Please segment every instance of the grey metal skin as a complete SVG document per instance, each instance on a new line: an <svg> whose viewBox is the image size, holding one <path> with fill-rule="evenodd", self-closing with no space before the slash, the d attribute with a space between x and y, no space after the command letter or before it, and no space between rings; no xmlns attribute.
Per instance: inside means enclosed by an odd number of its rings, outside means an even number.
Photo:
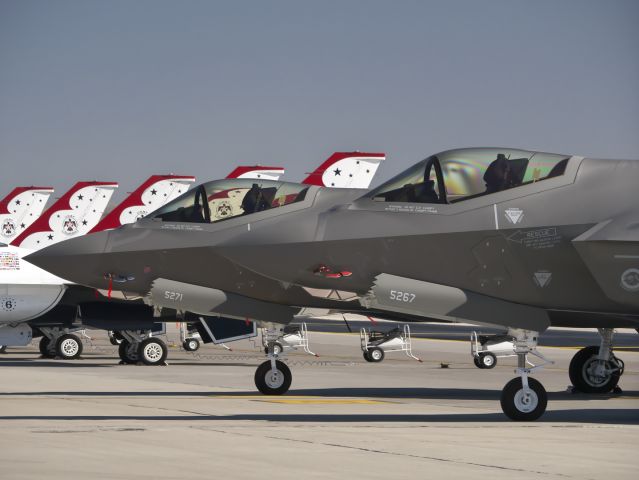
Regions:
<svg viewBox="0 0 639 480"><path fill-rule="evenodd" d="M41 250L27 257L30 262L70 281L96 288L108 289L110 275L113 289L146 296L156 305L203 314L218 314L270 323L289 323L303 306L413 318L457 320L542 331L550 325L600 328L639 327L639 288L623 277L639 267L639 161L588 159L572 156L563 175L449 204L378 202L360 190L340 190L310 187L304 201L211 224L169 222L148 218L115 230L74 239ZM322 297L314 290L352 292L348 300ZM317 272L320 266L353 274L332 279ZM507 219L510 208L522 212L515 225ZM390 291L408 293L407 301L394 299ZM547 278L542 286L537 278Z"/></svg>

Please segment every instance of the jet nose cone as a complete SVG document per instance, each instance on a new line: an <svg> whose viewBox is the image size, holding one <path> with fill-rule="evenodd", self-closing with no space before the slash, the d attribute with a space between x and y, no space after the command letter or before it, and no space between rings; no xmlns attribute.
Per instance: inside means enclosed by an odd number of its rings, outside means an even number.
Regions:
<svg viewBox="0 0 639 480"><path fill-rule="evenodd" d="M26 261L57 276L75 283L88 285L98 277L105 275L100 268L100 259L106 248L110 232L100 232L94 234L66 240L37 251L25 257Z"/></svg>

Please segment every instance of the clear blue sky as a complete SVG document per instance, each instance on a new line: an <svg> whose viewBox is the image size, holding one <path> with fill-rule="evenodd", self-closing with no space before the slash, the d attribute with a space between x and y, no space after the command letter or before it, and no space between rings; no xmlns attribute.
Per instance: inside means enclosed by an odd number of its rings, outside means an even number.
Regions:
<svg viewBox="0 0 639 480"><path fill-rule="evenodd" d="M17 184L51 184L60 194L77 179L117 180L121 185L118 199L152 173L194 174L202 181L222 177L240 162L287 166L287 179L297 180L335 150L387 151L388 159L377 174L379 182L431 153L454 147L499 145L606 157L639 158L639 0L577 0L315 1L181 1L0 0L0 196Z"/></svg>

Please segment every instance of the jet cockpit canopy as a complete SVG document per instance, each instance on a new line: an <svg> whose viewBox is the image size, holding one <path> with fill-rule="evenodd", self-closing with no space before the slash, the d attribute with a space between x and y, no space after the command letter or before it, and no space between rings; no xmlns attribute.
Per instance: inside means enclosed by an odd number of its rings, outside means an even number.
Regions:
<svg viewBox="0 0 639 480"><path fill-rule="evenodd" d="M303 201L310 186L301 184L255 179L239 179L235 178L213 181L202 184L192 189L161 208L153 214L153 218L170 222L205 223L212 223L243 215L247 215Z"/></svg>
<svg viewBox="0 0 639 480"><path fill-rule="evenodd" d="M366 198L384 202L435 203L452 203L532 183L564 174L570 156L564 155L503 148L467 148L447 151L431 156L406 170L366 195Z"/></svg>

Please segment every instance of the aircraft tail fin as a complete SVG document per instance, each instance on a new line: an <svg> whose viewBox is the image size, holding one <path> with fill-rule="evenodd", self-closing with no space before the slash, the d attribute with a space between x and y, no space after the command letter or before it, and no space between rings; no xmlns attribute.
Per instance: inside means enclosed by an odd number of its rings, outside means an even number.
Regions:
<svg viewBox="0 0 639 480"><path fill-rule="evenodd" d="M54 244L60 241L86 234L97 224L102 216L113 193L118 184L113 182L103 182L91 181L77 183L50 207L33 223L10 243L15 246L35 250Z"/></svg>
<svg viewBox="0 0 639 480"><path fill-rule="evenodd" d="M367 189L369 186L381 162L386 158L384 153L369 153L357 152L335 152L301 183L336 188L358 188Z"/></svg>
<svg viewBox="0 0 639 480"><path fill-rule="evenodd" d="M250 166L249 166L238 166L226 177L227 179L236 178L262 179L269 180L278 180L285 173L285 169L281 167Z"/></svg>
<svg viewBox="0 0 639 480"><path fill-rule="evenodd" d="M195 182L195 177L191 176L165 175L152 175L123 201L106 215L100 222L91 229L89 233L93 233L119 227L125 224L132 223L146 216L188 190L191 183Z"/></svg>
<svg viewBox="0 0 639 480"><path fill-rule="evenodd" d="M55 190L51 187L35 187L16 187L4 199L0 200L0 241L8 244L30 226L42 213L50 196Z"/></svg>

